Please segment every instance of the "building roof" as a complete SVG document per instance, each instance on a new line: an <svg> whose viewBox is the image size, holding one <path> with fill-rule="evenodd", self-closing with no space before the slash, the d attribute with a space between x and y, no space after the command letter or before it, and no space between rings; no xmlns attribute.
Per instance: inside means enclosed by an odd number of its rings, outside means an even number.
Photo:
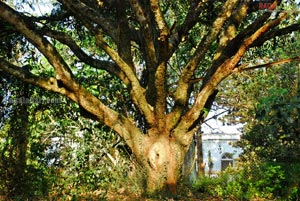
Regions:
<svg viewBox="0 0 300 201"><path fill-rule="evenodd" d="M240 135L242 134L238 133L205 133L203 134L202 135L202 141L220 140L235 141L240 140Z"/></svg>

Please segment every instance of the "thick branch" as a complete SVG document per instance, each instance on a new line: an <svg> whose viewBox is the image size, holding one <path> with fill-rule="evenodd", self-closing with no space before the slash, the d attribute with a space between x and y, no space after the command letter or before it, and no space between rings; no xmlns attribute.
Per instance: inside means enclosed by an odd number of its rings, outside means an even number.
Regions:
<svg viewBox="0 0 300 201"><path fill-rule="evenodd" d="M145 59L145 70L143 71L143 75L142 82L146 89L146 99L149 104L154 107L156 102L157 97L157 93L155 85L155 76L157 68L159 65L159 49L157 45L158 41L157 26L154 21L151 17L151 8L149 4L142 5L141 0L130 0L131 6L134 12L135 18L140 25L139 30L141 34L141 42L140 49L142 52Z"/></svg>
<svg viewBox="0 0 300 201"><path fill-rule="evenodd" d="M131 40L130 34L131 36L131 31L129 28L128 18L126 13L126 9L127 9L124 5L124 1L122 0L118 0L117 5L117 14L118 22L117 35L118 39L117 42L118 52L120 56L121 57L122 57L124 61L130 65L135 72L135 70L133 62L133 60L131 52L131 43L130 38Z"/></svg>
<svg viewBox="0 0 300 201"><path fill-rule="evenodd" d="M166 133L164 132L166 125L166 120L165 116L166 110L166 90L165 86L166 82L166 77L165 77L167 65L166 63L168 59L168 47L169 29L167 25L163 15L160 9L160 8L159 4L157 0L150 0L151 7L152 11L154 14L154 18L156 23L159 30L159 36L158 40L159 50L159 64L156 70L155 75L156 100L155 103L155 113L157 121L158 127L160 133Z"/></svg>
<svg viewBox="0 0 300 201"><path fill-rule="evenodd" d="M169 55L170 57L173 53L175 51L182 40L184 38L188 35L188 33L199 21L199 16L200 14L203 10L206 3L210 0L199 1L201 0L194 0L192 1L191 2L190 7L188 12L183 23L182 24L177 26L174 30L174 32L172 29L170 34L171 34L169 42Z"/></svg>
<svg viewBox="0 0 300 201"><path fill-rule="evenodd" d="M2 58L0 58L0 69L23 81L40 87L51 91L59 93L69 98L77 103L81 106L88 112L94 115L97 119L99 121L104 123L115 131L121 136L137 155L141 154L140 151L140 147L138 147L138 143L134 144L135 141L141 141L142 135L137 127L136 127L134 122L130 119L104 105L101 101L92 95L87 90L80 86L76 93L70 91L66 88L59 86L58 80L52 77L48 78L41 78L27 71L24 71L23 68L13 65L9 63Z"/></svg>
<svg viewBox="0 0 300 201"><path fill-rule="evenodd" d="M114 41L117 41L117 33L115 27L117 27L117 24L107 18L103 17L99 12L99 10L95 10L95 8L90 7L86 5L78 0L59 0L62 4L66 6L70 12L71 12L78 18L83 22L89 22L89 23L91 27L91 23L94 23L98 25L102 28L105 33L114 39Z"/></svg>
<svg viewBox="0 0 300 201"><path fill-rule="evenodd" d="M165 112L166 114L166 95L165 80L166 66L166 62L163 61L158 67L156 72L155 79L155 84L157 95L157 97L155 105L155 113L157 121L159 131L162 133L166 133L162 131L166 130L165 129L166 123Z"/></svg>
<svg viewBox="0 0 300 201"><path fill-rule="evenodd" d="M252 34L267 21L271 14L270 12L267 12L257 19L245 29L232 39L227 41L226 47L220 48L216 54L215 55L212 64L210 68L206 74L203 80L203 87L206 83L216 71L223 62L235 54L238 50L241 45L244 41L244 39L248 37Z"/></svg>
<svg viewBox="0 0 300 201"><path fill-rule="evenodd" d="M237 8L233 13L228 22L220 37L218 49L215 54L214 59L215 60L219 57L224 49L228 44L236 35L236 34L238 27L242 21L243 21L246 16L248 12L249 3L253 0L246 0L248 1L244 1L240 2Z"/></svg>
<svg viewBox="0 0 300 201"><path fill-rule="evenodd" d="M185 104L187 99L187 94L188 85L190 80L194 74L194 72L198 65L201 60L205 55L205 54L210 46L216 39L222 27L225 22L231 15L234 7L238 0L232 1L229 0L225 3L223 12L220 15L214 22L212 26L211 31L207 33L207 34L202 40L198 46L192 58L189 62L185 67L180 78L178 85L178 87L174 95L175 96L175 100L181 104Z"/></svg>
<svg viewBox="0 0 300 201"><path fill-rule="evenodd" d="M155 36L154 31L155 33L154 27L151 22L151 20L149 16L143 9L139 0L130 0L131 5L134 12L137 20L140 24L143 37L143 42L145 45L145 49L146 57L146 61L149 68L155 68L157 65L157 60L155 44Z"/></svg>
<svg viewBox="0 0 300 201"><path fill-rule="evenodd" d="M56 78L62 81L64 85L71 89L75 89L78 87L76 82L73 81L73 76L71 71L68 66L63 59L56 50L47 39L40 35L36 29L35 30L35 25L30 22L24 20L24 18L17 12L12 9L4 3L0 2L0 18L12 25L18 31L26 36L32 44L34 44L43 54L54 68L56 73Z"/></svg>
<svg viewBox="0 0 300 201"><path fill-rule="evenodd" d="M165 18L164 18L159 5L158 0L150 0L152 10L154 14L155 20L159 30L160 34L160 36L159 40L164 41L166 41L167 37L169 34L169 29L165 21Z"/></svg>
<svg viewBox="0 0 300 201"><path fill-rule="evenodd" d="M272 67L276 65L280 65L282 64L289 63L297 61L300 61L300 56L291 58L285 59L283 59L278 61L272 62L267 63L253 66L250 66L250 64L243 64L239 66L238 66L234 69L233 73L237 73L242 71L246 71L262 68L268 68Z"/></svg>
<svg viewBox="0 0 300 201"><path fill-rule="evenodd" d="M295 24L279 29L271 30L264 34L264 36L263 36L250 46L253 47L261 46L265 41L266 41L276 37L285 35L293 32L294 31L299 31L300 29L300 24Z"/></svg>
<svg viewBox="0 0 300 201"><path fill-rule="evenodd" d="M63 44L67 45L82 62L84 62L89 65L98 69L102 69L105 70L110 73L117 76L119 78L128 86L129 82L125 75L120 69L114 62L107 61L95 59L85 53L69 35L63 32L51 30L47 28L43 28L42 33L57 40Z"/></svg>
<svg viewBox="0 0 300 201"><path fill-rule="evenodd" d="M101 48L111 57L124 73L128 79L130 83L130 86L127 86L131 89L130 91L132 99L134 102L140 109L145 116L147 120L147 121L150 125L154 125L155 123L155 119L154 115L153 110L149 104L147 103L145 95L145 89L140 85L139 81L136 76L136 75L131 66L126 63L119 55L116 51L111 48L105 41L101 33L96 34L96 41L97 45Z"/></svg>
<svg viewBox="0 0 300 201"><path fill-rule="evenodd" d="M192 108L181 118L181 120L176 129L181 131L184 130L188 131L199 117L203 109L205 104L217 86L220 82L234 71L234 69L241 58L245 53L251 44L252 44L261 36L271 28L278 25L286 16L286 14L281 14L278 18L265 24L249 37L245 39L243 43L238 50L235 55L231 58L226 60L216 71L211 77L210 79L202 89L200 93L198 94L194 104ZM188 136L182 138L188 138Z"/></svg>
<svg viewBox="0 0 300 201"><path fill-rule="evenodd" d="M2 58L0 58L0 69L1 69L5 72L23 81L40 87L45 89L48 90L59 93L66 96L74 101L76 101L76 97L74 93L70 91L63 87L58 87L58 80L52 77L48 78L42 78L24 70L24 68L19 67L9 63Z"/></svg>
<svg viewBox="0 0 300 201"><path fill-rule="evenodd" d="M223 25L229 17L230 17L235 6L238 1L236 0L227 0L224 6L224 9L214 22L210 30L202 40L198 46L192 58L185 67L180 78L178 82L178 86L174 94L175 102L175 107L169 115L172 117L170 119L172 123L168 123L171 127L175 126L180 117L182 113L182 106L186 105L188 98L188 91L190 80L194 74L194 72L198 65L201 60L205 55L208 49L211 45L216 39L221 30Z"/></svg>

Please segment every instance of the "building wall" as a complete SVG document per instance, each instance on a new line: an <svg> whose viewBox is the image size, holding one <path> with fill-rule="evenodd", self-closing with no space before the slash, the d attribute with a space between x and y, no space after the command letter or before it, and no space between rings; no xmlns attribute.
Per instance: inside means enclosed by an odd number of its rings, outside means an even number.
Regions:
<svg viewBox="0 0 300 201"><path fill-rule="evenodd" d="M203 155L205 166L205 171L207 175L209 171L208 163L209 165L209 150L211 153L211 157L213 164L212 170L211 174L216 174L220 172L222 170L221 165L222 161L222 157L225 153L229 153L232 157L233 161L233 166L234 164L234 159L237 159L242 151L240 148L234 147L230 144L239 140L241 135L237 133L235 134L213 133L208 133L206 134L202 134L203 150Z"/></svg>

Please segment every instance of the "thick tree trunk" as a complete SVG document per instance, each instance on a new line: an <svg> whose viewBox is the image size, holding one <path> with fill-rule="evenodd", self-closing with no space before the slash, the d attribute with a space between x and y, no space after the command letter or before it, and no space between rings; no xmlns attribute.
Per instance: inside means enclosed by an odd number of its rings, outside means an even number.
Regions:
<svg viewBox="0 0 300 201"><path fill-rule="evenodd" d="M203 156L202 139L202 133L200 132L196 134L198 135L196 137L197 153L197 159L198 173L198 177L206 175L205 174L205 165L206 165L203 160Z"/></svg>
<svg viewBox="0 0 300 201"><path fill-rule="evenodd" d="M180 176L181 170L186 149L180 145L171 137L163 135L157 138L153 138L148 145L143 163L144 167L146 168L147 180L147 193L152 194L162 192L168 192L172 194L177 194L177 183Z"/></svg>
<svg viewBox="0 0 300 201"><path fill-rule="evenodd" d="M182 175L185 183L189 184L193 184L196 180L197 179L197 175L196 166L197 166L196 161L196 155L198 151L197 148L195 139L195 137L190 145L188 150L185 156L183 165L182 170Z"/></svg>

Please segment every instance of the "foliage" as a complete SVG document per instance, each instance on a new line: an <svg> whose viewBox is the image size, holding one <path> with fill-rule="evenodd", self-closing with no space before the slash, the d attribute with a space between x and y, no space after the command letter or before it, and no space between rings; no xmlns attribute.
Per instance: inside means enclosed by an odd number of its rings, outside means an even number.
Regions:
<svg viewBox="0 0 300 201"><path fill-rule="evenodd" d="M120 184L115 181L122 182L122 178L127 177L131 170L130 169L134 166L128 158L129 156L122 142L117 136L102 128L98 129L92 127L93 133L79 127L74 127L74 130L70 129L75 122L68 122L63 125L69 127L63 135L64 136L56 136L56 138L61 138L55 142L55 146L59 148L58 158L54 159L58 161L53 166L59 173L55 182L55 186L52 190L55 196L61 197L73 195L78 195L98 191L99 196L106 196L107 191L121 188ZM110 140L111 144L106 141L110 137L116 138ZM83 125L88 126L87 122ZM68 135L74 135L72 137Z"/></svg>
<svg viewBox="0 0 300 201"><path fill-rule="evenodd" d="M299 181L298 177L299 165L299 101L298 68L296 65L287 65L279 69L275 68L264 71L260 71L246 73L242 76L234 78L242 85L234 85L238 87L243 87L246 94L239 94L231 93L232 99L227 99L228 103L232 101L237 104L232 108L232 114L227 115L227 120L232 123L241 122L246 123L243 129L243 133L241 140L238 144L244 151L241 157L243 158L242 168L232 173L232 180L220 189L227 189L220 192L226 195L227 190L240 199L248 199L257 198L291 200L295 200L299 199ZM255 77L251 76L256 73Z"/></svg>
<svg viewBox="0 0 300 201"><path fill-rule="evenodd" d="M239 122L245 123L243 130L242 142L240 144L246 153L256 152L261 157L268 161L287 162L298 162L299 145L297 145L299 140L299 117L298 113L299 109L299 67L294 64L288 64L281 67L244 73L238 76L235 75L228 83L228 91L224 92L221 101L231 109L231 113L226 117L228 122L234 123ZM277 48L275 52L267 53L276 57L290 51L293 53L293 48L284 48L288 51L285 51L281 48ZM299 42L294 42L292 46L296 46ZM237 93L243 88L244 93Z"/></svg>
<svg viewBox="0 0 300 201"><path fill-rule="evenodd" d="M227 123L231 124L244 123L251 124L256 115L255 111L260 99L275 95L275 93L271 94L273 90L287 90L285 95L291 96L291 94L295 94L298 88L299 68L297 63L290 63L272 67L268 67L264 69L254 69L251 71L246 71L233 74L221 83L219 87L220 91L216 100L218 104L231 110L224 120ZM267 42L259 48L253 48L243 57L244 62L249 62L249 64L270 62L274 61L278 58L285 57L283 58L293 57L299 54L298 50L300 34L294 33L293 35L275 39ZM257 54L257 58L253 56Z"/></svg>
<svg viewBox="0 0 300 201"><path fill-rule="evenodd" d="M291 164L287 166L283 164L275 163L263 163L252 160L247 162L237 168L228 168L217 177L212 177L210 178L205 176L198 179L198 180L193 187L198 192L207 193L210 195L229 199L230 200L252 200L256 199L277 200L277 199L282 200L288 199L289 200L298 199L300 195L298 188L299 184L299 178L295 183L295 177L298 173L298 171L291 171L287 169L295 170L299 168L299 164ZM289 178L291 175L294 179Z"/></svg>
<svg viewBox="0 0 300 201"><path fill-rule="evenodd" d="M296 88L292 88L271 87L265 97L259 98L256 107L248 113L254 114L255 119L246 126L245 131L246 131L239 144L244 150L243 157L251 157L254 152L261 161L263 173L267 177L257 183L256 187L258 187L265 192L267 191L283 198L294 199L299 199L300 193L298 189L300 184L299 175L299 131L299 97L298 88L296 84ZM272 177L277 175L277 178ZM272 186L269 185L271 182Z"/></svg>
<svg viewBox="0 0 300 201"><path fill-rule="evenodd" d="M1 141L0 146L1 155L0 162L0 195L7 195L7 199L13 198L22 200L32 198L42 199L48 196L64 199L71 198L85 198L89 196L98 198L105 197L108 191L123 188L121 182L125 183L135 179L133 176L129 176L129 174L134 174L132 168L135 168L134 159L129 159L130 153L128 148L121 139L108 128L96 122L80 117L80 109L75 105L69 102L67 107L61 103L67 101L56 95L42 91L37 88L30 89L30 94L24 95L20 86L8 79L3 95L4 96L3 107L8 112L4 113L5 117L0 130ZM17 141L23 139L26 130L25 146ZM23 158L18 154L21 150L24 154ZM16 173L19 171L23 172L22 175ZM22 135L15 135L19 133Z"/></svg>
<svg viewBox="0 0 300 201"><path fill-rule="evenodd" d="M286 162L288 163L299 162L299 153L300 149L299 144L299 132L300 134L299 125L299 111L300 107L299 102L299 98L297 95L292 97L287 94L287 90L283 89L272 89L269 97L260 100L256 110L256 121L252 125L251 130L244 135L241 146L245 149L245 152L256 152L259 156L268 161Z"/></svg>
<svg viewBox="0 0 300 201"><path fill-rule="evenodd" d="M283 44L283 40L292 36L292 32L299 32L296 14L281 11L288 9L289 1L275 1L273 5L278 10L272 12L252 7L253 1L224 0L220 1L193 1L187 0L173 1L105 0L101 1L83 0L70 1L64 0L55 3L41 0L37 1L0 1L0 24L1 34L0 59L1 79L3 71L19 79L68 98L63 105L53 107L33 105L27 116L30 127L28 137L28 159L47 165L62 171L63 178L68 174L66 188L73 189L92 190L103 187L100 181L111 182L115 177L101 177L102 170L110 170L116 162L123 164L117 155L112 155L111 148L124 147L129 148L146 172L147 191L154 192L166 189L175 193L177 181L180 177L182 162L195 133L200 127L212 105L218 91L217 86L232 73L253 69L252 65L261 64L258 60L261 55L271 55L269 48L276 48L277 38ZM299 60L298 52L293 52L296 57L285 60L287 55L282 54L264 62L275 62L267 65L273 66L278 62L285 63ZM49 5L52 10L41 11L40 6ZM35 91L35 96L44 96L40 91ZM99 156L105 156L105 160L99 162ZM83 116L95 121L82 120ZM295 44L291 39L288 44ZM260 77L255 72L252 76Z"/></svg>

